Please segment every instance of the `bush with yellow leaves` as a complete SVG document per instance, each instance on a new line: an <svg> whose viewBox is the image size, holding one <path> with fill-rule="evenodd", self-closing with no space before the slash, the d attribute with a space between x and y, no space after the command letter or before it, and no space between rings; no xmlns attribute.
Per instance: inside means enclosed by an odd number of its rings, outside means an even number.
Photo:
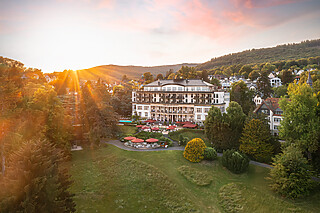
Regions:
<svg viewBox="0 0 320 213"><path fill-rule="evenodd" d="M187 144L184 151L184 157L188 160L192 162L200 162L204 157L204 153L206 146L204 142L201 138L195 138L193 139L187 143Z"/></svg>

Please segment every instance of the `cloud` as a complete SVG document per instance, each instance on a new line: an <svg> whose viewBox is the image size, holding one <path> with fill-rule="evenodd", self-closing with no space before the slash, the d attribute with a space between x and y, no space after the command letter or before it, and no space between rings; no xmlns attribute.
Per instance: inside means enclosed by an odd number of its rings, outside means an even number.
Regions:
<svg viewBox="0 0 320 213"><path fill-rule="evenodd" d="M305 0L233 0L233 3L238 7L243 7L251 9L256 8L262 8L273 7L281 5L290 4L292 3L304 1Z"/></svg>

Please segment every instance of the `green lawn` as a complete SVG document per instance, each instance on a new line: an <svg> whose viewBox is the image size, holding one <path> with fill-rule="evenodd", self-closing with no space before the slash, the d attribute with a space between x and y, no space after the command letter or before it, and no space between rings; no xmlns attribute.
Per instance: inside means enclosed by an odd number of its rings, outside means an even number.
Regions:
<svg viewBox="0 0 320 213"><path fill-rule="evenodd" d="M169 135L170 138L176 141L179 141L179 136L182 135L185 137L188 137L191 141L194 138L201 138L208 146L209 142L205 134L204 130L196 129L182 129L174 132L170 132Z"/></svg>
<svg viewBox="0 0 320 213"><path fill-rule="evenodd" d="M184 159L181 151L135 152L125 151L111 145L98 149L73 152L71 172L74 180L72 191L76 194L75 199L78 212L224 212L233 208L239 212L320 212L320 192L303 200L293 201L282 198L274 194L269 188L266 179L268 169L250 165L248 173L240 175L234 175L220 165L219 161L196 163L191 163ZM188 173L182 174L181 169L194 171L200 173L202 178L192 177ZM201 186L197 184L207 180L211 181L209 185Z"/></svg>
<svg viewBox="0 0 320 213"><path fill-rule="evenodd" d="M119 126L120 131L123 135L132 134L136 133L138 129L138 128L134 126L130 126L123 125Z"/></svg>

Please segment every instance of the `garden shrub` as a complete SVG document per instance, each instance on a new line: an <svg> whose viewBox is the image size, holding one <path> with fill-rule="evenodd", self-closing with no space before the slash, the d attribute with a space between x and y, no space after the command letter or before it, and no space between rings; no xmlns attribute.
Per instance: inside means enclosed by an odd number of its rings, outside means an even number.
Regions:
<svg viewBox="0 0 320 213"><path fill-rule="evenodd" d="M188 143L185 148L184 153L185 154L183 154L186 159L192 162L200 162L204 157L204 151L206 147L206 146L203 140L199 138L195 138L188 142Z"/></svg>
<svg viewBox="0 0 320 213"><path fill-rule="evenodd" d="M234 213L243 212L243 209L245 202L244 198L243 200L242 192L240 187L234 183L229 183L229 184L222 186L219 191L219 203L224 210L226 212L230 213Z"/></svg>
<svg viewBox="0 0 320 213"><path fill-rule="evenodd" d="M249 158L244 154L238 151L231 149L232 150L227 150L223 152L222 161L222 165L224 166L232 172L238 174L243 172L246 171L249 165Z"/></svg>
<svg viewBox="0 0 320 213"><path fill-rule="evenodd" d="M217 159L217 153L215 149L211 147L206 147L204 151L204 159L207 160L213 160Z"/></svg>
<svg viewBox="0 0 320 213"><path fill-rule="evenodd" d="M201 172L195 169L188 166L182 166L178 168L179 173L184 176L187 180L199 186L205 186L211 184L212 180L212 179L207 173Z"/></svg>
<svg viewBox="0 0 320 213"><path fill-rule="evenodd" d="M185 146L189 140L189 138L187 137L182 136L184 135L179 135L179 145L181 146Z"/></svg>
<svg viewBox="0 0 320 213"><path fill-rule="evenodd" d="M303 155L301 150L293 145L290 145L285 149L283 153L278 155L274 158L273 167L270 172L271 179L269 178L272 182L271 186L273 190L284 196L294 199L309 194L310 190L314 187L314 182L311 178L313 174L311 167L308 163L307 159Z"/></svg>

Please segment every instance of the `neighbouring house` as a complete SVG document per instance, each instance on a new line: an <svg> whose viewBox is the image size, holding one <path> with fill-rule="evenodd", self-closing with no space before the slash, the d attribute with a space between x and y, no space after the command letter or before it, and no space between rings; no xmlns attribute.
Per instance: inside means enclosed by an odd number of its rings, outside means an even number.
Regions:
<svg viewBox="0 0 320 213"><path fill-rule="evenodd" d="M278 98L267 98L266 100L262 100L262 103L259 105L257 107L254 111L254 113L263 113L267 116L266 119L268 119L268 123L270 127L270 130L273 135L278 135L279 132L278 129L281 124L280 122L283 120L283 112L280 108L278 103L280 99Z"/></svg>
<svg viewBox="0 0 320 213"><path fill-rule="evenodd" d="M253 100L256 106L257 106L261 104L263 100L260 96L260 95L257 94L254 98Z"/></svg>
<svg viewBox="0 0 320 213"><path fill-rule="evenodd" d="M282 83L281 79L277 77L274 77L269 79L270 81L271 88L272 87L278 87L282 85Z"/></svg>
<svg viewBox="0 0 320 213"><path fill-rule="evenodd" d="M170 80L158 80L146 85L142 88L137 90L133 90L132 95L132 115L138 115L143 118L156 120L157 121L169 121L173 122L182 121L189 121L199 123L201 124L206 118L211 107L214 106L218 108L224 113L229 105L230 99L230 94L221 89L217 89L217 87L200 79L172 79Z"/></svg>

